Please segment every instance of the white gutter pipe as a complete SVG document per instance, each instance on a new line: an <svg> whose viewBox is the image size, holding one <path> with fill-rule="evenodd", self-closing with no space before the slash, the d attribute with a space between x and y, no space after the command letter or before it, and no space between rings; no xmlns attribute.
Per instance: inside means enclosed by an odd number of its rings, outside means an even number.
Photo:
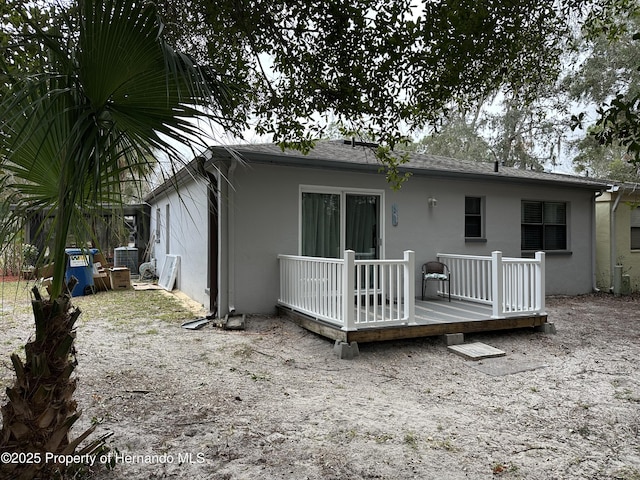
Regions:
<svg viewBox="0 0 640 480"><path fill-rule="evenodd" d="M596 262L597 248L596 244L597 240L596 225L596 210L597 204L596 199L601 196L605 192L601 191L597 192L593 200L591 220L592 243L591 246L592 253L591 257L592 279L592 292L598 292L600 291L597 285Z"/></svg>
<svg viewBox="0 0 640 480"><path fill-rule="evenodd" d="M606 191L610 193L617 193L616 197L610 211L610 242L611 240L610 249L610 292L613 288L614 276L614 269L616 264L617 248L616 226L615 215L622 195L619 192L620 187L617 185L613 185Z"/></svg>
<svg viewBox="0 0 640 480"><path fill-rule="evenodd" d="M231 164L228 170L226 180L229 184L227 208L228 224L227 234L229 263L228 261L228 306L230 315L234 314L236 309L235 306L235 196L234 175L238 162L236 158L232 156Z"/></svg>

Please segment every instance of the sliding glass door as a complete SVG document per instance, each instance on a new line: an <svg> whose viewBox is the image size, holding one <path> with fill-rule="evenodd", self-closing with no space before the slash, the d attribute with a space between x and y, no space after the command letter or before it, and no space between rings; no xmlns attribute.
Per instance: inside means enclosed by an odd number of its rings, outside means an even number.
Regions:
<svg viewBox="0 0 640 480"><path fill-rule="evenodd" d="M302 243L301 254L305 256L332 258L341 258L341 194L310 193L302 192L301 233Z"/></svg>
<svg viewBox="0 0 640 480"><path fill-rule="evenodd" d="M373 195L346 194L346 210L345 237L346 249L354 250L356 259L379 259L379 245L380 231L379 227L380 195Z"/></svg>
<svg viewBox="0 0 640 480"><path fill-rule="evenodd" d="M330 258L340 258L345 249L356 251L356 259L376 259L381 257L381 194L365 193L353 193L344 191L327 193L321 192L301 192L301 254L307 256L316 256Z"/></svg>

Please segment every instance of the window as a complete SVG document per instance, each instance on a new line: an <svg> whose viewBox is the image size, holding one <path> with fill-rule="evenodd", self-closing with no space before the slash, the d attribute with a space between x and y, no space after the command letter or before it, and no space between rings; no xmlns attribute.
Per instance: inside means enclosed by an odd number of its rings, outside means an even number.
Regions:
<svg viewBox="0 0 640 480"><path fill-rule="evenodd" d="M630 248L633 250L640 250L640 207L636 207L631 210L630 227Z"/></svg>
<svg viewBox="0 0 640 480"><path fill-rule="evenodd" d="M567 212L567 204L563 202L554 202L522 201L521 250L567 250L567 226L566 222Z"/></svg>
<svg viewBox="0 0 640 480"><path fill-rule="evenodd" d="M170 246L170 236L171 232L170 227L170 205L166 203L165 225L166 234L165 239L165 251L166 255L171 253Z"/></svg>
<svg viewBox="0 0 640 480"><path fill-rule="evenodd" d="M343 191L323 192L301 191L300 250L301 254L305 256L316 256L328 258L342 258L342 252L346 249L354 250L356 254L356 259L373 259L380 258L381 252L381 195L376 193Z"/></svg>
<svg viewBox="0 0 640 480"><path fill-rule="evenodd" d="M160 243L161 229L161 212L160 208L157 208L156 210L155 241L156 243Z"/></svg>
<svg viewBox="0 0 640 480"><path fill-rule="evenodd" d="M483 197L465 197L465 238L483 238Z"/></svg>

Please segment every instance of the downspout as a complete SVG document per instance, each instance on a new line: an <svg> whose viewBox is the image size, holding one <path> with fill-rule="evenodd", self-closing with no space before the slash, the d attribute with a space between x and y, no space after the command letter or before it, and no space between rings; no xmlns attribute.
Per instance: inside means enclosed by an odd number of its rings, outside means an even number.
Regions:
<svg viewBox="0 0 640 480"><path fill-rule="evenodd" d="M591 246L592 252L591 258L592 278L592 292L600 292L599 288L597 287L596 268L597 244L596 219L596 208L597 204L596 199L603 195L604 191L596 192L593 202L591 221L592 225L591 231L592 233L592 242Z"/></svg>
<svg viewBox="0 0 640 480"><path fill-rule="evenodd" d="M228 302L229 314L232 315L235 313L235 229L235 197L234 174L237 167L238 161L233 155L231 159L231 164L228 170L226 181L229 183L227 208L228 224L227 234L228 248L228 256L229 260L228 265Z"/></svg>
<svg viewBox="0 0 640 480"><path fill-rule="evenodd" d="M613 204L611 208L610 215L610 286L610 291L613 291L614 271L616 263L617 249L616 226L615 218L618 205L622 195L618 193ZM611 193L617 193L620 187L616 185L612 185L607 191Z"/></svg>

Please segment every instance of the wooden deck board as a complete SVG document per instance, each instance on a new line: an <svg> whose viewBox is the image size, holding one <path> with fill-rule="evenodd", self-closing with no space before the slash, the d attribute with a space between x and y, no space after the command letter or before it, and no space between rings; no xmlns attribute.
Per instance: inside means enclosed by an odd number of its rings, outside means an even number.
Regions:
<svg viewBox="0 0 640 480"><path fill-rule="evenodd" d="M439 323L450 323L459 321L462 319L469 321L476 320L483 320L491 317L492 313L491 307L480 304L474 304L469 302L455 301L450 302L442 300L435 300L431 301L416 301L415 310L416 322L419 323L423 322L428 323L438 322Z"/></svg>
<svg viewBox="0 0 640 480"><path fill-rule="evenodd" d="M491 306L456 300L449 302L445 299L438 298L423 301L416 299L415 308L415 324L394 326L372 327L368 326L356 331L344 331L339 327L313 318L285 307L279 306L278 310L300 326L308 330L330 339L348 342L356 341L362 343L443 335L451 333L468 333L534 327L542 325L547 322L547 315L515 315L502 319L491 318L492 312Z"/></svg>

